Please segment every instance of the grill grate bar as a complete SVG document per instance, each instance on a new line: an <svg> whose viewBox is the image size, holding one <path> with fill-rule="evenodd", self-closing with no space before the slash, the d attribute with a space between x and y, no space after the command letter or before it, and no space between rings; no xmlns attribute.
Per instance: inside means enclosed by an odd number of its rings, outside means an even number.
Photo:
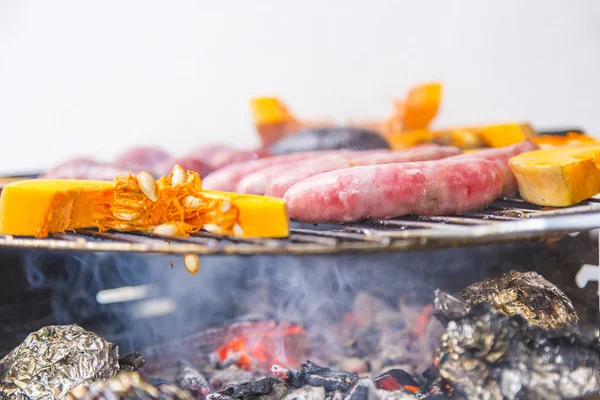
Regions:
<svg viewBox="0 0 600 400"><path fill-rule="evenodd" d="M146 232L102 232L92 229L82 229L75 232L54 234L46 239L0 236L0 247L12 248L75 251L132 252L167 254L185 254L189 253L218 255L289 254L323 254L349 252L400 251L414 249L477 245L497 242L549 238L575 232L600 228L600 199L593 199L568 208L546 209L530 204L519 198L502 198L483 210L462 215L436 216L409 216L391 219L368 219L354 223L336 224L307 224L293 223L289 238L277 239L252 239L228 237L206 232L198 232L187 238L158 237Z"/></svg>

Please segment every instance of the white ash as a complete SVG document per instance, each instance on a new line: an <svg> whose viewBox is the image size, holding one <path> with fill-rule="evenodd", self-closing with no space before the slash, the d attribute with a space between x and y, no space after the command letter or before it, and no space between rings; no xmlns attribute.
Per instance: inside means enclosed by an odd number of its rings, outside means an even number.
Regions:
<svg viewBox="0 0 600 400"><path fill-rule="evenodd" d="M378 389L376 392L376 396L377 400L414 400L418 398L416 394L406 392L398 390L399 391L392 391L382 390Z"/></svg>
<svg viewBox="0 0 600 400"><path fill-rule="evenodd" d="M225 386L237 384L238 385L245 382L249 382L250 380L254 379L254 374L249 371L241 369L235 366L230 366L224 369L216 371L209 380L210 386L217 390L222 390Z"/></svg>
<svg viewBox="0 0 600 400"><path fill-rule="evenodd" d="M305 386L294 390L285 395L282 400L325 400L326 394L324 387L320 386L319 387L311 386Z"/></svg>
<svg viewBox="0 0 600 400"><path fill-rule="evenodd" d="M326 400L343 400L344 398L344 396L342 392L338 390L334 391L332 391L326 394Z"/></svg>

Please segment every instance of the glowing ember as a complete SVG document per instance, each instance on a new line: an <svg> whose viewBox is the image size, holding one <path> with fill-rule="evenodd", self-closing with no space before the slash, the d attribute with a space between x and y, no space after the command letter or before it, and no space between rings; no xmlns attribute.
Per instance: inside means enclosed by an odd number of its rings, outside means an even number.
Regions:
<svg viewBox="0 0 600 400"><path fill-rule="evenodd" d="M427 326L432 315L434 310L433 305L429 304L424 307L421 311L415 323L413 330L414 336L421 337L425 335L427 331Z"/></svg>
<svg viewBox="0 0 600 400"><path fill-rule="evenodd" d="M251 371L257 368L268 370L272 364L279 364L283 366L291 366L299 364L303 356L303 344L306 332L302 327L291 323L281 322L265 321L245 324L227 337L225 343L215 351L220 364L225 365L235 364L239 368Z"/></svg>

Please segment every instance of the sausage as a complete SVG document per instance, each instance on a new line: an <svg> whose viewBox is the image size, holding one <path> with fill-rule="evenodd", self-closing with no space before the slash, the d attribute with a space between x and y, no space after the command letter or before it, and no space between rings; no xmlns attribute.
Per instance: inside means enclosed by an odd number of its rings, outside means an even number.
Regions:
<svg viewBox="0 0 600 400"><path fill-rule="evenodd" d="M269 149L272 154L283 154L321 150L333 150L337 149L356 150L389 149L389 144L382 135L377 132L361 128L351 127L334 127L330 128L310 129L286 136L275 143Z"/></svg>
<svg viewBox="0 0 600 400"><path fill-rule="evenodd" d="M116 176L123 174L136 173L136 171L129 168L119 167L104 163L100 163L88 158L75 158L59 165L40 175L40 178L49 179L77 179L100 180L114 180Z"/></svg>
<svg viewBox="0 0 600 400"><path fill-rule="evenodd" d="M227 191L234 191L237 185L241 179L250 174L264 168L269 168L287 163L310 159L318 156L327 155L333 155L340 151L319 151L313 152L297 153L263 158L259 159L236 163L217 170L207 176L203 181L203 188L214 190Z"/></svg>
<svg viewBox="0 0 600 400"><path fill-rule="evenodd" d="M213 171L236 162L240 162L260 158L260 154L256 151L234 149L225 145L209 145L196 148L189 153L189 156L200 160L209 166Z"/></svg>
<svg viewBox="0 0 600 400"><path fill-rule="evenodd" d="M156 178L163 176L168 176L172 172L174 165L179 165L186 170L190 170L198 173L202 177L207 175L213 170L210 166L202 160L192 156L170 158L152 167L152 170Z"/></svg>
<svg viewBox="0 0 600 400"><path fill-rule="evenodd" d="M163 161L167 160L170 156L169 154L161 149L152 147L135 147L127 150L120 154L116 159L114 165L117 167L133 167L143 169L149 169L153 166L158 164Z"/></svg>
<svg viewBox="0 0 600 400"><path fill-rule="evenodd" d="M479 158L449 159L442 160L408 163L361 166L319 174L304 180L291 187L285 194L284 198L287 202L289 217L306 222L334 222L355 221L366 217L387 218L411 214L424 215L440 215L457 213L484 207L500 195L503 187L502 173L495 164L487 160Z"/></svg>
<svg viewBox="0 0 600 400"><path fill-rule="evenodd" d="M309 170L314 166L318 165L322 166L324 165L339 166L336 169L346 168L350 166L349 160L354 157L366 157L387 154L391 154L390 150L369 150L371 151L351 152L338 151L331 154L320 155L307 160L293 161L276 166L263 168L244 177L237 185L235 191L241 193L260 195L265 195L267 184L274 179L283 176L287 176L290 170L294 170L298 169Z"/></svg>
<svg viewBox="0 0 600 400"><path fill-rule="evenodd" d="M457 158L461 159L468 158L484 158L494 163L500 170L503 176L503 186L502 195L510 195L515 194L518 190L518 184L515 176L509 165L508 159L522 153L530 151L537 150L539 146L528 140L526 140L519 143L505 147L481 150L468 154L461 155L453 158Z"/></svg>
<svg viewBox="0 0 600 400"><path fill-rule="evenodd" d="M273 168L269 174L264 178L267 183L264 193L266 195L276 197L282 197L289 188L302 180L318 174L354 166L423 161L441 159L459 154L460 150L454 147L427 144L401 151L376 154L354 154L339 162L322 162L309 165L300 165L296 167L285 171L281 171L277 168Z"/></svg>

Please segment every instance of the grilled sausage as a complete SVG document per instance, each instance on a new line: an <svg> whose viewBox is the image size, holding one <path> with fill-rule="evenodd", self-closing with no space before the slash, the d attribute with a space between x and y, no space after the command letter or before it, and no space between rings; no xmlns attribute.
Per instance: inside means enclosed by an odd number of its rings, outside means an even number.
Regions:
<svg viewBox="0 0 600 400"><path fill-rule="evenodd" d="M381 150L374 150L355 152L336 151L332 154L328 153L305 160L293 161L276 166L263 168L244 177L237 185L235 191L241 193L260 195L265 194L267 184L272 180L283 175L287 175L289 171L298 169L309 170L314 166L319 165L331 165L332 167L339 166L336 169L346 168L352 165L349 160L355 157L359 158L389 155L392 153L388 150L383 149Z"/></svg>
<svg viewBox="0 0 600 400"><path fill-rule="evenodd" d="M539 148L536 144L528 140L506 147L481 150L468 154L452 157L453 159L476 158L484 158L494 163L500 170L503 176L503 186L502 195L508 195L515 194L518 190L518 184L515 176L509 165L508 161L510 158L522 153L535 150Z"/></svg>
<svg viewBox="0 0 600 400"><path fill-rule="evenodd" d="M220 169L208 175L203 181L203 188L214 190L227 191L234 191L241 179L250 174L265 168L269 168L291 162L305 160L324 155L333 155L340 151L332 151L328 152L320 151L318 152L313 152L297 153L263 158L259 159L236 163Z"/></svg>
<svg viewBox="0 0 600 400"><path fill-rule="evenodd" d="M495 164L487 160L478 158L466 158L464 159L448 159L432 161L354 167L320 174L304 180L291 187L285 194L290 217L304 222L331 222L354 221L367 217L380 218L394 217L411 214L426 215L440 215L456 213L481 208L487 205L501 194L503 182L501 172Z"/></svg>
<svg viewBox="0 0 600 400"><path fill-rule="evenodd" d="M459 154L460 150L454 147L434 145L435 144L428 144L415 147L407 150L394 152L387 152L376 154L353 154L338 162L321 162L308 165L303 164L293 168L283 171L279 168L274 168L264 177L264 181L267 182L264 194L276 197L282 197L289 188L302 180L318 174L345 168L352 166L375 165L382 164L423 161L441 159Z"/></svg>
<svg viewBox="0 0 600 400"><path fill-rule="evenodd" d="M124 167L128 168L132 167L144 169L149 169L153 166L161 162L166 160L170 157L168 153L160 149L152 147L138 147L134 148L130 148L119 155L116 159L114 165L117 167Z"/></svg>
<svg viewBox="0 0 600 400"><path fill-rule="evenodd" d="M61 164L51 169L40 175L40 178L49 179L76 179L99 180L114 180L116 176L122 174L137 173L137 170L123 167L116 167L112 165L104 163L99 163L87 158L76 158Z"/></svg>

